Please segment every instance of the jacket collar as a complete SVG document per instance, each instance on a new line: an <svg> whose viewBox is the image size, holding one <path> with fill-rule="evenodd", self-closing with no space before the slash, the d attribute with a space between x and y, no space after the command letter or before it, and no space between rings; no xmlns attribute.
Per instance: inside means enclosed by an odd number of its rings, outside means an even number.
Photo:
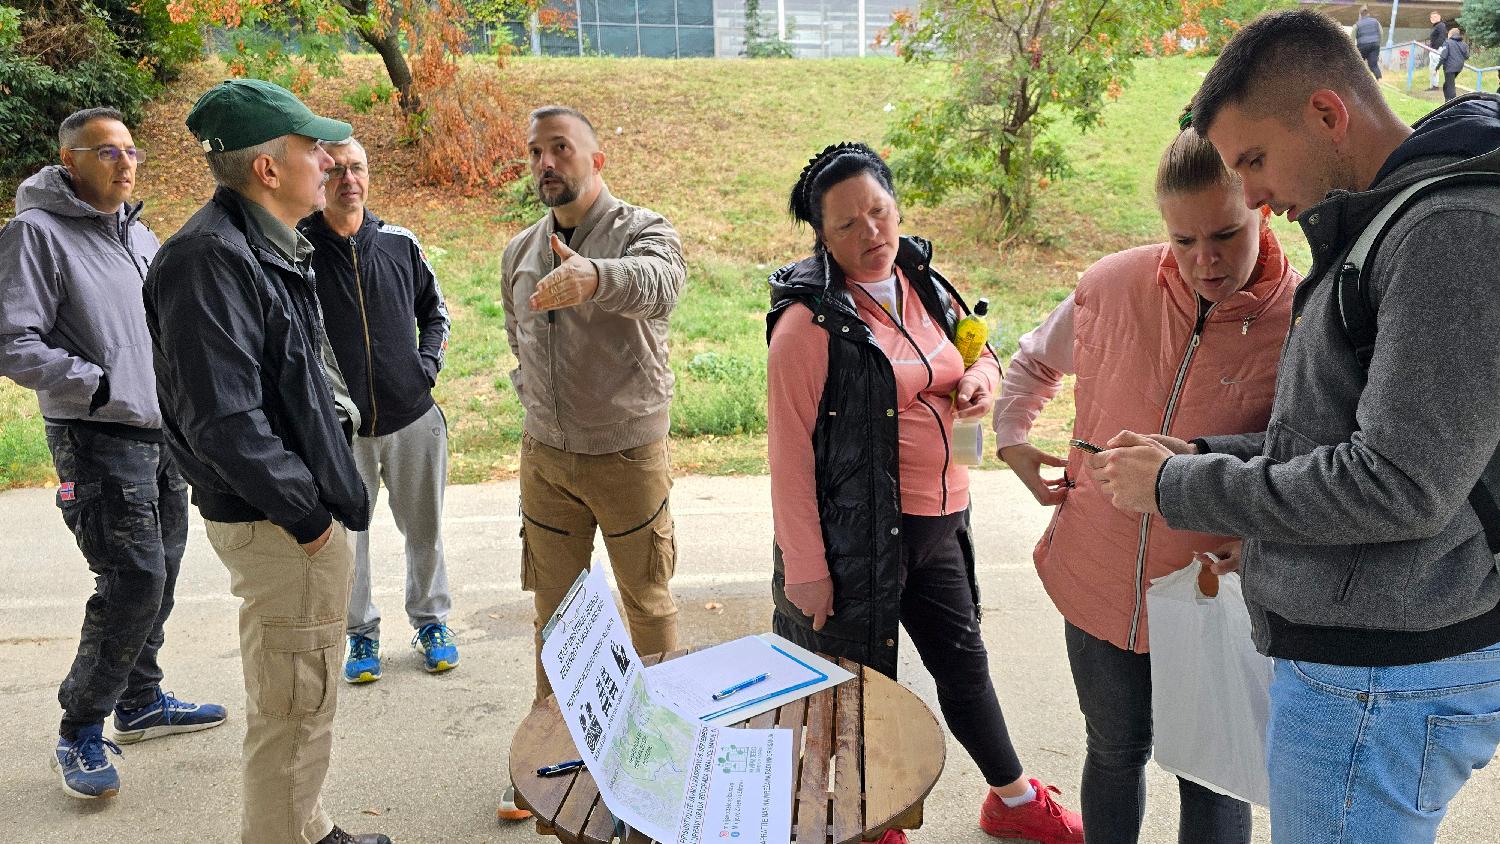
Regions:
<svg viewBox="0 0 1500 844"><path fill-rule="evenodd" d="M244 235L247 245L254 256L260 261L301 276L301 272L283 257L261 230L259 225L248 211L247 205L250 201L232 189L221 186L216 189L211 201L223 209L233 226Z"/></svg>
<svg viewBox="0 0 1500 844"><path fill-rule="evenodd" d="M347 241L346 237L335 232L328 224L324 214L320 211L303 218L296 228L316 244L320 242L329 243ZM364 244L384 222L365 207L363 214L363 219L354 236L357 242Z"/></svg>
<svg viewBox="0 0 1500 844"><path fill-rule="evenodd" d="M583 243L598 222L605 214L619 205L620 201L615 199L601 179L600 190L596 198L575 230L569 245L576 250L577 245ZM558 231L555 216L550 210L545 218L544 233L549 237Z"/></svg>

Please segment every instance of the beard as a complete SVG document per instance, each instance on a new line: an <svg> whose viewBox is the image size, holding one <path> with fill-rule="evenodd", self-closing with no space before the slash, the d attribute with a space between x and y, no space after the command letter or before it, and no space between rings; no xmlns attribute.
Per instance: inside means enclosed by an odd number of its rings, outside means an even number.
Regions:
<svg viewBox="0 0 1500 844"><path fill-rule="evenodd" d="M560 189L555 193L549 196L543 189L543 179L539 178L534 181L534 190L540 202L547 207L557 207L569 204L578 198L580 194L580 187L560 173L553 171L542 175L546 177L550 177L560 184Z"/></svg>

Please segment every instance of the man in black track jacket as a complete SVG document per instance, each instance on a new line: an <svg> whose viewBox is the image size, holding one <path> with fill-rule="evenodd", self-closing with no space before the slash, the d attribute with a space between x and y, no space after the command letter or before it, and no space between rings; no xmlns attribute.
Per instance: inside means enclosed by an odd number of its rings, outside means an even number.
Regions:
<svg viewBox="0 0 1500 844"><path fill-rule="evenodd" d="M430 392L443 363L451 323L436 277L413 232L383 222L365 208L370 179L367 153L356 139L326 146L335 163L324 188L326 207L303 220L298 228L315 247L312 260L329 339L362 421L353 443L356 463L374 506L382 481L388 491L391 510L405 541L407 567L405 609L428 672L445 671L457 665L458 652L446 623L451 603L444 562L440 525L447 470L447 426ZM350 683L371 682L380 678L379 633L380 615L370 592L369 532L355 534L355 569L347 620L348 651L343 678Z"/></svg>

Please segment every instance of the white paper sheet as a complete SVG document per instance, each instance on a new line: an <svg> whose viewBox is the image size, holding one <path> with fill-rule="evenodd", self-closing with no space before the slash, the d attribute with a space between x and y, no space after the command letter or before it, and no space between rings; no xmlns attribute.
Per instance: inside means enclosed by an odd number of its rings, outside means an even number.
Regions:
<svg viewBox="0 0 1500 844"><path fill-rule="evenodd" d="M767 633L728 642L647 668L646 673L652 688L662 693L663 699L681 714L713 724L736 723L853 678L851 673L775 634ZM713 694L762 673L768 674L767 679L721 700L713 700Z"/></svg>
<svg viewBox="0 0 1500 844"><path fill-rule="evenodd" d="M580 578L549 625L542 651L542 662L575 745L594 778L606 807L619 819L656 840L678 844L704 844L728 840L768 844L790 844L793 752L789 730L754 730L717 727L686 718L665 704L642 667L599 566Z"/></svg>

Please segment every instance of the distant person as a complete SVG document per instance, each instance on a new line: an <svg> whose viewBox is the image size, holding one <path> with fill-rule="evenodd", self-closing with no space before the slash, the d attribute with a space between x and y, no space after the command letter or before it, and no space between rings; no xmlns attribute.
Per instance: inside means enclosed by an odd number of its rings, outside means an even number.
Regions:
<svg viewBox="0 0 1500 844"><path fill-rule="evenodd" d="M676 564L676 543L668 496L672 485L668 436L674 379L669 363L669 319L685 286L686 272L678 233L662 215L612 197L601 176L607 159L590 120L575 109L551 105L531 112L527 140L533 188L548 213L512 239L503 251L501 280L507 339L519 365L509 374L524 411L519 467L523 549L522 587L535 595L536 702L552 693L540 660L540 633L579 574L589 568L596 531L601 532L621 594L632 641L642 655L677 648L677 608L669 588ZM525 818L508 789L501 803L501 818Z"/></svg>
<svg viewBox="0 0 1500 844"><path fill-rule="evenodd" d="M1442 67L1442 60L1439 52L1446 42L1448 37L1449 27L1438 11L1432 11L1429 17L1432 26L1429 34L1428 45L1431 49L1428 53L1430 77L1430 85L1429 90L1437 90L1439 86L1439 74Z"/></svg>
<svg viewBox="0 0 1500 844"><path fill-rule="evenodd" d="M1033 423L1070 374L1076 376L1074 437L1102 444L1123 427L1188 438L1263 430L1270 413L1281 341L1287 332L1297 276L1262 213L1245 205L1241 180L1226 168L1212 145L1188 127L1178 134L1159 161L1155 193L1169 241L1116 253L1095 263L1041 326L1023 336L1007 370L994 416L997 452L1042 505L1058 507L1034 554L1038 574L1065 621L1067 651L1088 740L1081 795L1085 837L1090 844L1135 844L1145 812L1145 770L1153 742L1151 663L1145 593L1151 582L1189 565L1197 552L1216 551L1228 568L1238 564L1241 542L1229 536L1172 530L1157 518L1119 512L1082 464L1088 455L1075 449L1076 463L1045 453L1027 441ZM1251 839L1251 807L1179 776L1179 840L1196 844L1240 844ZM1043 479L1042 465L1065 467L1061 480Z"/></svg>
<svg viewBox="0 0 1500 844"><path fill-rule="evenodd" d="M1382 72L1379 63L1382 29L1378 21L1370 13L1367 5L1361 5L1359 12L1359 17L1354 28L1356 46L1371 72L1377 80L1382 78Z"/></svg>
<svg viewBox="0 0 1500 844"><path fill-rule="evenodd" d="M115 740L124 743L217 726L227 718L223 706L182 702L159 687L164 675L157 660L187 539L187 488L165 448L140 287L160 244L140 219L143 203L130 203L141 156L119 110L95 107L69 115L59 126L60 164L49 166L22 182L16 193L16 215L0 232L0 374L36 392L59 482L55 500L94 577L94 591L86 604L77 652L57 695L63 711L57 746L49 760L68 794L82 798L112 797L120 788L119 774L108 756L120 750L102 734L104 721L113 711Z"/></svg>
<svg viewBox="0 0 1500 844"><path fill-rule="evenodd" d="M324 145L334 163L324 188L326 207L303 220L298 228L314 247L311 259L330 343L362 421L351 446L373 510L383 484L388 492L391 512L405 543L405 609L427 672L443 672L458 666L459 652L446 622L452 602L444 561L441 521L448 463L448 432L445 417L431 395L449 342L450 318L435 274L413 232L381 221L366 208L370 169L366 151L356 139ZM381 677L380 616L371 592L370 531L357 531L354 540L354 574L347 621L348 648L343 677L349 683L373 682Z"/></svg>
<svg viewBox="0 0 1500 844"><path fill-rule="evenodd" d="M824 148L804 169L791 191L790 213L814 232L813 254L772 274L768 315L768 437L774 529L772 585L774 631L806 648L856 661L894 678L900 627L905 627L934 680L945 723L979 768L987 784L979 824L988 835L1060 844L1084 841L1080 816L1055 802L1056 788L1026 776L1009 734L992 681L979 618L967 467L956 463L950 446L955 419L986 419L999 384L999 364L989 348L967 369L953 338L965 308L948 282L931 266L932 245L919 238L903 236L890 169L875 151L862 143L842 143ZM904 844L904 832L886 832L881 844Z"/></svg>
<svg viewBox="0 0 1500 844"><path fill-rule="evenodd" d="M309 262L312 246L295 228L299 220L323 207L325 174L335 165L321 144L349 138L350 124L316 116L288 90L261 80L237 79L217 84L200 97L185 119L218 186L212 198L165 243L146 280L145 299L169 447L190 484L211 544L228 571L230 591L241 600L238 637L248 704L243 749L241 844L391 844L382 834L350 835L332 823L320 803L333 745L340 659L353 563L348 532L367 529L370 507L348 441L361 422L328 343Z"/></svg>
<svg viewBox="0 0 1500 844"><path fill-rule="evenodd" d="M1448 34L1448 39L1440 52L1444 73L1443 87L1445 102L1458 97L1456 79L1463 72L1470 53L1469 46L1463 39L1461 28L1453 27Z"/></svg>

